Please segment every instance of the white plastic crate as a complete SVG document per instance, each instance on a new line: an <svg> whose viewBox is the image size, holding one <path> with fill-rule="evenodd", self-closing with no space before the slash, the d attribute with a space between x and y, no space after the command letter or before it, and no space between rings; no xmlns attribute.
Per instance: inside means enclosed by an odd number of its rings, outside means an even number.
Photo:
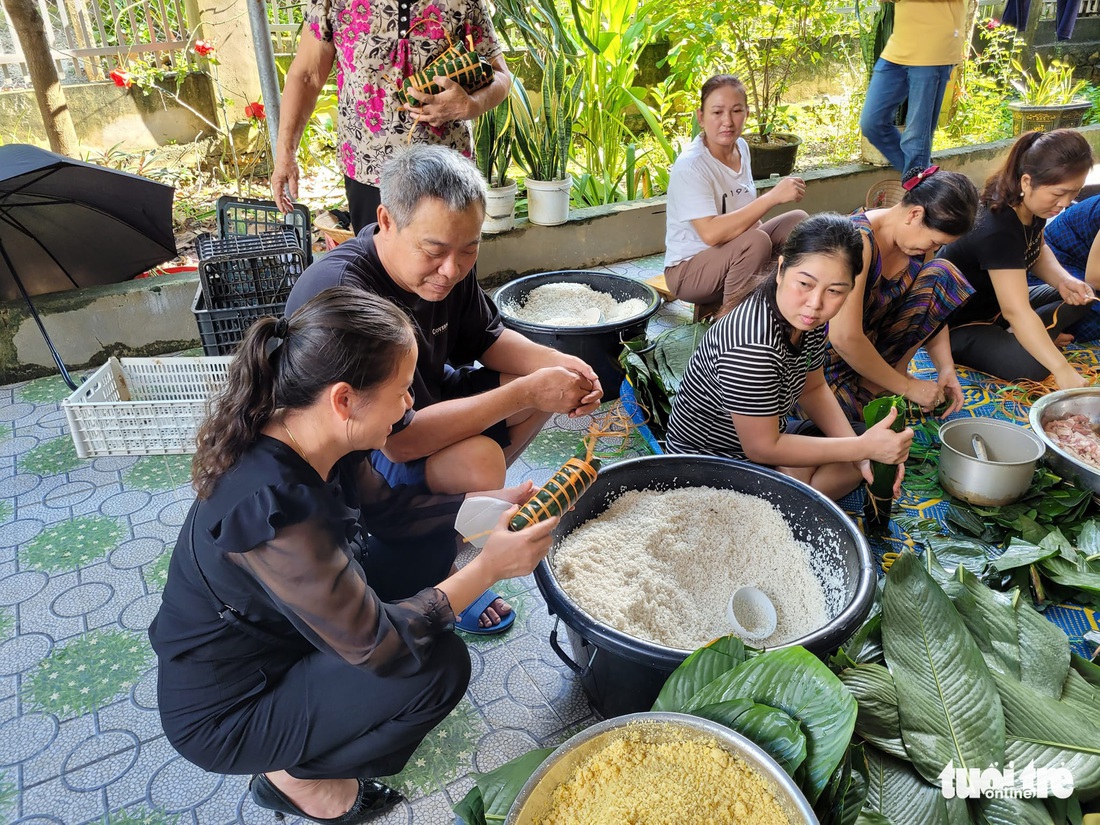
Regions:
<svg viewBox="0 0 1100 825"><path fill-rule="evenodd" d="M231 356L214 357L111 358L62 403L79 458L130 455L184 454L195 452L196 433L206 414L209 399L225 384Z"/></svg>

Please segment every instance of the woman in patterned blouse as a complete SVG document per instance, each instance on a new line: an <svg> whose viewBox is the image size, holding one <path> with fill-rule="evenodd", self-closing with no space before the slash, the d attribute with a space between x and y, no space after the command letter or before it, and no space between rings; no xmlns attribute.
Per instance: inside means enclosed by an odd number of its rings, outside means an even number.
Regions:
<svg viewBox="0 0 1100 825"><path fill-rule="evenodd" d="M379 199L378 183L381 166L399 147L411 141L446 145L469 157L473 154L470 121L504 101L512 80L483 0L310 0L297 52L287 74L281 105L278 141L271 185L274 200L285 213L298 193L299 171L295 155L320 93L335 64L338 102L337 122L340 158L345 174L345 188L355 232L374 222ZM427 66L454 42L467 42L494 67L492 83L470 94L450 78L435 78L444 91L432 96L410 90L411 103L402 104L393 96L404 79Z"/></svg>

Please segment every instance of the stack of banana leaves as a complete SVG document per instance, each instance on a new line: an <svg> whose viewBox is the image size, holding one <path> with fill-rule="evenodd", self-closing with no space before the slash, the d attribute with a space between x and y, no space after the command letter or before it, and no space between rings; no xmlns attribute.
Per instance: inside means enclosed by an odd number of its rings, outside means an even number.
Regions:
<svg viewBox="0 0 1100 825"><path fill-rule="evenodd" d="M627 379L633 387L635 396L655 437L664 440L674 397L679 389L691 357L698 346L709 324L695 323L671 328L651 339L641 336L625 341L619 360Z"/></svg>
<svg viewBox="0 0 1100 825"><path fill-rule="evenodd" d="M953 499L940 488L936 475L939 448L938 423L928 418L915 426L915 438L906 469L905 490L926 498L941 498L949 503L943 525L931 519L899 517L894 521L915 540L935 551L947 563L961 563L993 588L1029 590L1038 607L1069 601L1100 609L1100 518L1090 490L1081 489L1043 466L1038 467L1028 492L1016 503L999 507L978 507Z"/></svg>

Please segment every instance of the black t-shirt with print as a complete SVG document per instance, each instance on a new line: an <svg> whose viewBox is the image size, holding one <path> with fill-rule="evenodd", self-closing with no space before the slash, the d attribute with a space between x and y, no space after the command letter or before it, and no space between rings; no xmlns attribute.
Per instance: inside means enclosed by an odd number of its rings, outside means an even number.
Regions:
<svg viewBox="0 0 1100 825"><path fill-rule="evenodd" d="M417 328L419 353L413 385L414 409L421 409L444 400L443 381L446 364L456 367L472 363L496 342L503 330L498 310L481 288L476 277L476 266L442 301L427 301L401 288L385 271L375 245L376 224L371 224L308 267L294 286L285 310L288 317L311 298L328 288L339 286L357 287L393 301L408 312ZM412 416L408 416L393 429L395 433L407 425Z"/></svg>

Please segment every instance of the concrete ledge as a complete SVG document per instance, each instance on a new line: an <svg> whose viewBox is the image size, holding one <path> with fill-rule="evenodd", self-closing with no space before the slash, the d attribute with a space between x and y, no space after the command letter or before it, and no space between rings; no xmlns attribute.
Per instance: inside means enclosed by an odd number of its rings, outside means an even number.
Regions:
<svg viewBox="0 0 1100 825"><path fill-rule="evenodd" d="M197 330L191 307L197 284L196 275L179 274L35 297L35 304L65 363L75 369L99 365L110 355L154 355L198 345ZM523 221L507 233L485 236L479 260L479 279L487 289L531 272L591 267L660 253L664 249L665 201L664 197L572 211L568 223L554 227L535 226ZM0 303L0 384L54 373L53 361L23 301ZM791 206L811 213L829 210L845 213L863 204L868 189L880 179L897 176L888 168L856 164L807 172L807 195L801 204ZM936 153L934 160L942 166L966 174L980 185L999 163L1013 142L1007 140ZM1100 125L1081 129L1095 149L1100 149ZM760 190L768 189L770 181L761 181Z"/></svg>

